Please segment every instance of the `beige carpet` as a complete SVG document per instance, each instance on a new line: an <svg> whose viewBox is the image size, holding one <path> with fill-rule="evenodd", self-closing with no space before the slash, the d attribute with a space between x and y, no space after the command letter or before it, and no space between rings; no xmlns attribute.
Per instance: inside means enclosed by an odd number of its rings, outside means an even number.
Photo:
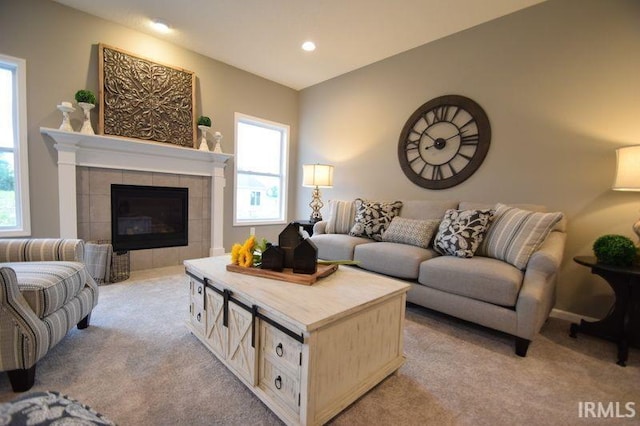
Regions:
<svg viewBox="0 0 640 426"><path fill-rule="evenodd" d="M626 369L615 364L615 345L595 338L580 335L577 340L568 337L569 323L552 318L532 343L527 358L515 357L511 337L412 306L406 316L405 341L406 365L331 421L336 425L420 425L607 424L640 423L640 350L632 349ZM279 420L189 333L184 324L188 314L188 292L181 268L135 272L129 281L101 287L100 300L88 329L71 331L38 365L34 390L55 390L80 400L122 425L262 425L281 424ZM634 403L637 413L633 419L588 420L577 417L580 401ZM0 377L0 402L14 398L6 373Z"/></svg>

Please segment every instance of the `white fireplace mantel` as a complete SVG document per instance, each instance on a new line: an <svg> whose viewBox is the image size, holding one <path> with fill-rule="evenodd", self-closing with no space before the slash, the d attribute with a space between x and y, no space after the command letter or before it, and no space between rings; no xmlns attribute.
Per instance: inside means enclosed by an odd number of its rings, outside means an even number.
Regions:
<svg viewBox="0 0 640 426"><path fill-rule="evenodd" d="M46 142L51 142L58 153L58 170L60 225L60 236L64 238L77 238L76 166L81 166L202 176L211 176L211 240L210 255L224 254L223 235L224 188L225 184L224 169L227 161L232 155L197 150L170 144L120 137L85 134L41 127L40 130Z"/></svg>

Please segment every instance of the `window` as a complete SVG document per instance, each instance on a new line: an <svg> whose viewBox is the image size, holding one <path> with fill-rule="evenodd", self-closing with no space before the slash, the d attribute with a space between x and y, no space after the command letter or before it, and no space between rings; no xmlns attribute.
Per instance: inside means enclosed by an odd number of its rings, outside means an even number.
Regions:
<svg viewBox="0 0 640 426"><path fill-rule="evenodd" d="M27 122L26 111L26 62L22 59L10 57L0 54L0 236L4 237L23 236L30 236L30 218L28 184Z"/></svg>
<svg viewBox="0 0 640 426"><path fill-rule="evenodd" d="M234 209L234 225L273 224L285 222L287 200L286 193L289 126L235 113L235 176Z"/></svg>

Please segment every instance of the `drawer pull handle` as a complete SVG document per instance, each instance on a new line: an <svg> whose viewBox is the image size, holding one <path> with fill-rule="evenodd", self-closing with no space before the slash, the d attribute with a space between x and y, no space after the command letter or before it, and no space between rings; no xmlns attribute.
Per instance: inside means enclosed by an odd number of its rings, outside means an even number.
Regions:
<svg viewBox="0 0 640 426"><path fill-rule="evenodd" d="M277 377L274 382L275 387L279 390L282 388L282 380L281 376L277 376Z"/></svg>
<svg viewBox="0 0 640 426"><path fill-rule="evenodd" d="M276 354L280 357L284 356L283 355L283 347L282 343L280 343L276 346L275 350Z"/></svg>
<svg viewBox="0 0 640 426"><path fill-rule="evenodd" d="M202 294L202 291L203 289L200 285L198 288L198 294Z"/></svg>
<svg viewBox="0 0 640 426"><path fill-rule="evenodd" d="M201 313L198 313L196 319L197 317L197 321L200 322L201 320Z"/></svg>

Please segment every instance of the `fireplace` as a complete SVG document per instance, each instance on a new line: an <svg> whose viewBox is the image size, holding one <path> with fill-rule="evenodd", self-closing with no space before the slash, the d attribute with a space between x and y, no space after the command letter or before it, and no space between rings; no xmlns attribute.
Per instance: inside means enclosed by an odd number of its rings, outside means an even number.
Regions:
<svg viewBox="0 0 640 426"><path fill-rule="evenodd" d="M188 188L111 184L111 225L112 243L114 251L121 251L168 247L183 246L188 246L188 207L189 193Z"/></svg>

